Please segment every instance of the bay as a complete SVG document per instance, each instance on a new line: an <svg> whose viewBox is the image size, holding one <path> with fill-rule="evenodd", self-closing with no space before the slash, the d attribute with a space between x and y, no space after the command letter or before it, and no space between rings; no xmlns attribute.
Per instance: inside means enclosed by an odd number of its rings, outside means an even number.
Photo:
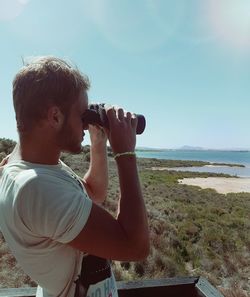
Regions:
<svg viewBox="0 0 250 297"><path fill-rule="evenodd" d="M174 170L185 171L208 172L229 174L233 176L244 177L250 177L250 151L238 151L206 150L142 150L137 152L137 157L148 158L164 159L177 160L182 160L203 161L213 163L217 163L238 164L246 166L244 167L239 167L217 166L211 167L206 166L200 167L185 167L173 168Z"/></svg>

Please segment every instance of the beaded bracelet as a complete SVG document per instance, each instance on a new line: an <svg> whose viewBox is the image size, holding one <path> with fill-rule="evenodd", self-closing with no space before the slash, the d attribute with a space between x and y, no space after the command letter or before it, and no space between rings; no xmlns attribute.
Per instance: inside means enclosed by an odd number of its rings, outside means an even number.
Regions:
<svg viewBox="0 0 250 297"><path fill-rule="evenodd" d="M129 155L136 156L136 153L134 152L124 152L122 153L118 153L114 155L114 159L117 160L115 159L121 156L124 156Z"/></svg>

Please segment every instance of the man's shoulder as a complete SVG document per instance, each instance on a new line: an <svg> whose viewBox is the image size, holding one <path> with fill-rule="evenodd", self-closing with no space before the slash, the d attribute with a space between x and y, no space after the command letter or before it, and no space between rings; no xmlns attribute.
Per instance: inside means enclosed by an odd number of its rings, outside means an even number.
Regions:
<svg viewBox="0 0 250 297"><path fill-rule="evenodd" d="M26 181L34 179L36 176L35 171L30 168L29 168L24 164L20 162L17 162L13 163L6 164L2 172L3 181L4 180L6 180L8 182L13 182L17 183L21 181Z"/></svg>
<svg viewBox="0 0 250 297"><path fill-rule="evenodd" d="M20 184L26 184L33 181L33 183L41 181L45 182L48 180L56 182L61 180L67 178L67 174L66 176L64 169L63 171L60 166L49 166L37 164L31 164L27 162L21 161L19 162L18 162L7 164L4 170L9 179L13 180L15 183Z"/></svg>
<svg viewBox="0 0 250 297"><path fill-rule="evenodd" d="M41 189L55 192L57 188L60 193L66 189L73 191L79 191L79 181L75 179L73 174L67 166L61 163L53 166L40 164L33 164L23 161L18 162L7 164L4 170L4 176L5 176L2 180L2 182L7 185L13 184L15 190L19 192L22 188L22 193L26 188L26 191L32 190L32 192L36 191L40 191Z"/></svg>

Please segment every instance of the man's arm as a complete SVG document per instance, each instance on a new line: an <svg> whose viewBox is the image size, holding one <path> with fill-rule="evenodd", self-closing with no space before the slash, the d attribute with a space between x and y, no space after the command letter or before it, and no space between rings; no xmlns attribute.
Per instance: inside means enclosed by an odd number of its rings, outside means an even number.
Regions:
<svg viewBox="0 0 250 297"><path fill-rule="evenodd" d="M112 217L109 213L97 205L93 204L90 215L86 224L78 236L68 244L73 247L90 254L109 259L118 260L140 260L145 258L149 252L149 234L146 210L140 184L137 168L136 157L133 155L124 155L117 158L117 166L118 170L121 194L116 218ZM130 113L124 114L123 110L108 109L107 114L110 125L110 129L108 137L114 153L121 153L134 151L135 146L137 119L132 117Z"/></svg>
<svg viewBox="0 0 250 297"><path fill-rule="evenodd" d="M104 130L100 127L89 125L89 130L91 142L90 151L90 165L88 170L83 179L83 183L86 189L89 196L94 202L99 203L103 203L107 195L108 183L108 173L107 150L107 136Z"/></svg>

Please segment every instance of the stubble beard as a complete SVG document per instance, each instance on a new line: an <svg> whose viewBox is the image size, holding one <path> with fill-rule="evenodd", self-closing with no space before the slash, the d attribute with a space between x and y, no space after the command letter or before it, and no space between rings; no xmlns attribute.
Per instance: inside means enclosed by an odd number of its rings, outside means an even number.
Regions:
<svg viewBox="0 0 250 297"><path fill-rule="evenodd" d="M81 143L77 137L74 133L73 129L68 125L67 121L66 119L63 126L58 134L58 143L60 143L60 145L61 151L70 153L74 154L78 154L82 152L82 147Z"/></svg>

